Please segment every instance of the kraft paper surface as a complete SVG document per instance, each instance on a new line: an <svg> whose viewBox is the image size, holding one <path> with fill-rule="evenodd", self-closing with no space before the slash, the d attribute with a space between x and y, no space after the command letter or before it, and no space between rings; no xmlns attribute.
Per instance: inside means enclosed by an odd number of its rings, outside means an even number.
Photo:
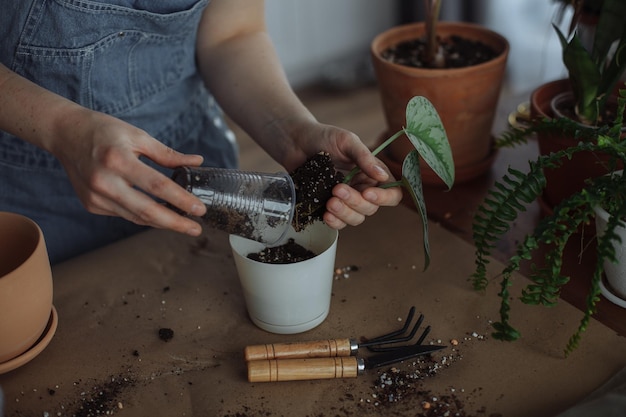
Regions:
<svg viewBox="0 0 626 417"><path fill-rule="evenodd" d="M490 324L498 319L498 262L492 260L489 271L493 280L486 294L473 291L468 280L474 265L474 247L436 224L430 222L431 266L424 273L418 213L404 207L382 209L361 226L340 231L336 267L355 266L359 269L334 280L330 315L319 327L299 335L276 335L260 330L249 321L226 234L210 230L201 238L192 238L165 231L152 230L54 267L54 302L59 318L58 329L48 348L28 364L0 376L7 416L84 416L110 414L121 416L409 416L422 415L442 401L455 402L466 415L541 416L555 416L583 400L626 366L626 340L596 321L592 321L578 349L565 359L562 351L583 314L564 302L554 308L528 307L515 302L511 317L524 336L514 343L493 340ZM245 345L349 337L374 337L400 327L411 305L425 316L424 325L432 326L426 341L449 346L433 355L430 374L415 371L420 363L408 361L389 368L368 370L358 378L270 383L248 383L243 352ZM419 375L402 390L390 391L393 376ZM171 329L174 335L167 341L159 336L159 329ZM367 356L366 348L358 353Z"/></svg>

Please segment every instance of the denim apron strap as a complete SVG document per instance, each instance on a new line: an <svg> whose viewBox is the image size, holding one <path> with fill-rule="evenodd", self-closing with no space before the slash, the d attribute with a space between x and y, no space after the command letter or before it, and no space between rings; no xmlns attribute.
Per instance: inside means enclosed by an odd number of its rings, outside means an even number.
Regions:
<svg viewBox="0 0 626 417"><path fill-rule="evenodd" d="M18 2L0 0L0 8L11 11L0 17L0 27L10 28L6 38L13 44L0 46L0 61L17 73L52 91L91 109L107 113L139 127L167 145L182 152L203 154L206 165L232 167L237 165L237 151L233 134L226 125L219 107L204 86L195 66L195 48L198 23L209 0L175 0L164 2L149 0L26 0ZM89 214L82 206L58 161L50 154L0 130L0 210L22 213L36 220L44 232L52 262L54 263L137 232L141 228L122 219Z"/></svg>

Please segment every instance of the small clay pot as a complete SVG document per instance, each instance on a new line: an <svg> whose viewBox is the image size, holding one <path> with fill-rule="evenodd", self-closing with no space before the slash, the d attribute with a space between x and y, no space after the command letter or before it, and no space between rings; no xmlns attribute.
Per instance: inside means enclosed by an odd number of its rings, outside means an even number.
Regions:
<svg viewBox="0 0 626 417"><path fill-rule="evenodd" d="M583 188L587 179L602 176L608 173L607 169L609 156L603 153L579 152L570 159L564 161L559 168L546 168L544 171L547 183L542 197L545 205L550 211L564 199ZM564 93L571 91L569 80L563 79L542 84L531 93L530 104L531 119L552 118L556 116L553 109L554 98ZM562 132L548 131L537 134L537 138L541 155L547 155L553 152L557 152L577 144L581 138L574 138Z"/></svg>
<svg viewBox="0 0 626 417"><path fill-rule="evenodd" d="M0 212L0 284L0 365L21 355L32 347L42 335L51 317L53 289L51 268L42 231L36 223L26 217L14 213Z"/></svg>

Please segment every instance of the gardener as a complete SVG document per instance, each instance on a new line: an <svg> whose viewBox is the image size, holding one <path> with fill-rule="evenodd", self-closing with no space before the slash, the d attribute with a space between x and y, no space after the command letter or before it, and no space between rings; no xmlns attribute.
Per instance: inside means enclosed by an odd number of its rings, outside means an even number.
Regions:
<svg viewBox="0 0 626 417"><path fill-rule="evenodd" d="M386 166L376 159L352 132L319 123L291 91L265 29L263 0L181 0L161 2L146 0L27 0L19 2L0 0L3 34L0 53L0 210L21 213L35 220L43 230L53 263L132 234L147 226L165 228L195 236L201 234L200 224L167 208L164 201L195 215L202 215L206 209L200 201L169 180L171 169L179 165L236 167L237 159L235 140L220 114L220 107L289 172L320 150L328 151L340 170L357 165L366 173L350 186L336 185L324 219L329 226L338 229L359 224L381 206L398 204L402 194L398 188L383 190L371 186L391 179Z"/></svg>

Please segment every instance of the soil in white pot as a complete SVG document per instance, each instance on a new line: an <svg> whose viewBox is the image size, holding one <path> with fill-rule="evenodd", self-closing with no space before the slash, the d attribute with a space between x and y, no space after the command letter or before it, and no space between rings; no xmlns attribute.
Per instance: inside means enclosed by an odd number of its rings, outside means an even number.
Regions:
<svg viewBox="0 0 626 417"><path fill-rule="evenodd" d="M324 152L320 152L312 157L290 174L294 183L296 198L296 204L292 226L298 232L303 230L309 225L317 221L322 221L323 215L326 210L326 203L332 196L332 189L344 179L344 175L336 170L329 154ZM298 244L292 238L285 243L274 247L267 247L258 252L248 254L247 257L259 262L274 264L284 264L300 262L314 257L318 255Z"/></svg>
<svg viewBox="0 0 626 417"><path fill-rule="evenodd" d="M299 262L315 257L317 254L296 243L294 239L288 239L287 243L274 247L268 247L256 253L248 254L248 258L258 262L276 264L283 264Z"/></svg>

